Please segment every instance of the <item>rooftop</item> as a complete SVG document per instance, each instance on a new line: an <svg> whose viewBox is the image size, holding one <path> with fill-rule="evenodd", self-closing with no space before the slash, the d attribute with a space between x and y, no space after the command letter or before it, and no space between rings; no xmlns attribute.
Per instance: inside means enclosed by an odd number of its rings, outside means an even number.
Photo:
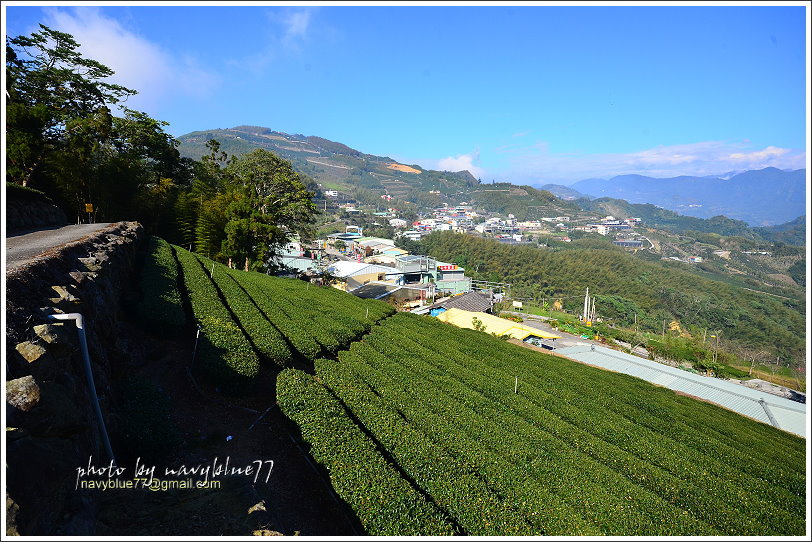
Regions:
<svg viewBox="0 0 812 542"><path fill-rule="evenodd" d="M439 314L436 318L440 320L462 328L475 329L473 322L473 318L477 318L485 326L484 331L488 333L495 333L498 335L508 335L521 341L529 336L535 336L544 339L557 339L559 336L547 333L541 330L524 325L520 323L498 317L487 313L463 310L458 308L450 308Z"/></svg>
<svg viewBox="0 0 812 542"><path fill-rule="evenodd" d="M400 274L392 267L361 262L347 261L338 261L331 264L327 270L337 277L344 278L360 274L382 273L391 274Z"/></svg>
<svg viewBox="0 0 812 542"><path fill-rule="evenodd" d="M797 402L716 378L703 376L636 356L599 346L574 346L556 350L557 354L609 370L634 376L655 384L711 402L743 415L774 426L785 431L806 437L806 405Z"/></svg>
<svg viewBox="0 0 812 542"><path fill-rule="evenodd" d="M448 309L453 308L461 309L466 311L483 312L490 310L492 306L491 295L479 292L473 291L460 295L454 296L442 301L435 303L429 307L430 309L437 308L444 308Z"/></svg>

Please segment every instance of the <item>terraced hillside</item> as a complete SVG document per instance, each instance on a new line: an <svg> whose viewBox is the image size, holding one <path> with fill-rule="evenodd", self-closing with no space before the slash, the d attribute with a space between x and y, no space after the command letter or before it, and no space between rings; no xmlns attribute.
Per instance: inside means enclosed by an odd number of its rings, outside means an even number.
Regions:
<svg viewBox="0 0 812 542"><path fill-rule="evenodd" d="M399 164L391 158L366 154L340 143L314 136L292 135L257 126L238 126L233 128L192 132L178 138L182 155L197 159L209 153L204 144L212 138L221 143L221 149L231 155L241 155L257 148L264 148L291 162L297 172L311 176L326 187L342 189L363 188L403 198L415 190L425 192L436 190L453 195L468 186L478 185L478 180L468 172L443 172L423 169L418 166Z"/></svg>
<svg viewBox="0 0 812 542"><path fill-rule="evenodd" d="M386 320L335 360L317 360L315 377L290 369L280 374L277 401L299 426L315 457L326 464L336 487L374 534L441 534L450 529L468 535L590 535L738 535L803 534L805 478L804 440L719 408L634 379L520 348L480 332L453 328L427 318L401 314ZM379 524L413 492L421 493L433 505L408 526ZM352 463L357 449L374 446L387 461L365 477ZM396 492L396 471L411 487Z"/></svg>
<svg viewBox="0 0 812 542"><path fill-rule="evenodd" d="M296 281L231 270L174 247L191 307L211 345L205 355L211 378L229 378L236 392L250 380L255 361L276 371L276 400L283 413L296 425L311 456L322 465L331 485L369 535L803 535L805 531L805 440L726 410L635 379L515 346L482 332L455 328L429 318L393 313L388 306ZM314 362L303 369L290 367L304 360ZM175 303L176 296L162 296L168 304Z"/></svg>

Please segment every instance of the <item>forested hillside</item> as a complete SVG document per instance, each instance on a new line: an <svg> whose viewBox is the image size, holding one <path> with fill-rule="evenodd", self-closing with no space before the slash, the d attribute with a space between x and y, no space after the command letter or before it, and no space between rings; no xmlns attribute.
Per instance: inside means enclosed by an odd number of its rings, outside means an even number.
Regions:
<svg viewBox="0 0 812 542"><path fill-rule="evenodd" d="M772 242L789 244L803 247L806 243L806 214L786 223L774 226L754 228L757 233L767 240Z"/></svg>
<svg viewBox="0 0 812 542"><path fill-rule="evenodd" d="M758 233L745 222L722 216L716 216L709 218L700 218L682 215L652 204L630 203L624 200L605 197L591 200L584 198L577 200L577 204L586 210L622 218L635 217L640 218L645 226L669 231L675 233L700 232L711 232L726 236L739 236L751 239L758 239Z"/></svg>
<svg viewBox="0 0 812 542"><path fill-rule="evenodd" d="M705 279L686 271L666 267L657 262L646 262L620 250L599 248L553 251L531 247L505 245L492 240L448 232L435 232L421 240L421 249L433 257L462 265L475 278L504 281L512 284L512 295L551 301L561 298L565 305L577 311L587 287L593 295L611 296L616 301L598 307L600 314L628 325L634 323L635 313L641 327L657 331L661 328L663 320L676 320L684 327L700 333L702 329L722 330L722 336L749 347L768 350L785 359L802 360L805 342L805 303L801 300L783 299Z"/></svg>
<svg viewBox="0 0 812 542"><path fill-rule="evenodd" d="M544 217L571 214L582 210L576 203L566 201L545 190L539 190L529 186L518 186L507 183L495 183L488 185L483 185L471 193L469 197L471 203L490 212L505 215L512 214L519 220L538 220Z"/></svg>

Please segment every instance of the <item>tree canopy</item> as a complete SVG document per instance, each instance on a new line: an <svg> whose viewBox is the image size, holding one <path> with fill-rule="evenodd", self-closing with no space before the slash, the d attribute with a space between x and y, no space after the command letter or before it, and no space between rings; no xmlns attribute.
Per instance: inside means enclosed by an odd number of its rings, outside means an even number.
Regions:
<svg viewBox="0 0 812 542"><path fill-rule="evenodd" d="M222 261L230 260L245 268L260 269L270 265L274 253L295 235L306 238L311 234L316 211L312 199L313 179L299 177L290 164L267 150L256 150L237 159L229 157L215 140L208 141L209 155L198 161L180 157L177 140L164 131L168 123L124 106L127 98L136 94L135 90L110 82L113 70L94 60L81 56L79 43L70 35L42 25L29 36L6 38L7 109L7 177L13 184L43 191L70 216L85 221L85 203L93 204L94 221L138 220L148 231Z"/></svg>
<svg viewBox="0 0 812 542"><path fill-rule="evenodd" d="M189 182L189 164L180 158L176 140L163 131L167 123L153 119L145 113L126 108L122 104L137 91L109 82L114 70L94 60L83 57L79 51L80 46L71 35L41 25L32 35L8 38L6 43L7 113L6 133L7 141L6 169L9 182L44 190L70 215L84 216L84 203L92 203L98 220L145 219L147 227L153 228L160 222L161 210L175 185Z"/></svg>

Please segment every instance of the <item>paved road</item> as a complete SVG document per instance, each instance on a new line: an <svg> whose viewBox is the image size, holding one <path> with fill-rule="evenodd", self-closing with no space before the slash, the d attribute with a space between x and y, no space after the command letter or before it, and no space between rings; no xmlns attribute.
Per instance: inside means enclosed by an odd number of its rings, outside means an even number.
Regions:
<svg viewBox="0 0 812 542"><path fill-rule="evenodd" d="M555 345L556 349L573 346L593 344L594 340L584 339L577 335L570 334L560 330L554 329L545 322L550 318L543 316L535 315L519 312L511 312L512 314L520 316L525 319L523 323L529 326L560 336L560 338L555 340ZM641 346L637 346L634 350L634 354L648 359L648 352Z"/></svg>
<svg viewBox="0 0 812 542"><path fill-rule="evenodd" d="M29 232L21 232L13 234L5 239L6 247L6 269L10 270L20 266L39 255L45 251L80 239L107 227L112 223L98 223L96 224L82 224Z"/></svg>
<svg viewBox="0 0 812 542"><path fill-rule="evenodd" d="M356 258L351 258L343 254L337 250L332 248L327 247L329 248L325 248L325 253L328 255L341 261L357 261Z"/></svg>
<svg viewBox="0 0 812 542"><path fill-rule="evenodd" d="M591 344L593 342L586 339L582 339L581 337L561 331L552 329L548 324L544 322L545 317L528 315L529 314L518 312L512 312L510 313L524 318L523 324L546 332L552 334L559 336L560 338L555 340L555 348L562 348L579 345Z"/></svg>

